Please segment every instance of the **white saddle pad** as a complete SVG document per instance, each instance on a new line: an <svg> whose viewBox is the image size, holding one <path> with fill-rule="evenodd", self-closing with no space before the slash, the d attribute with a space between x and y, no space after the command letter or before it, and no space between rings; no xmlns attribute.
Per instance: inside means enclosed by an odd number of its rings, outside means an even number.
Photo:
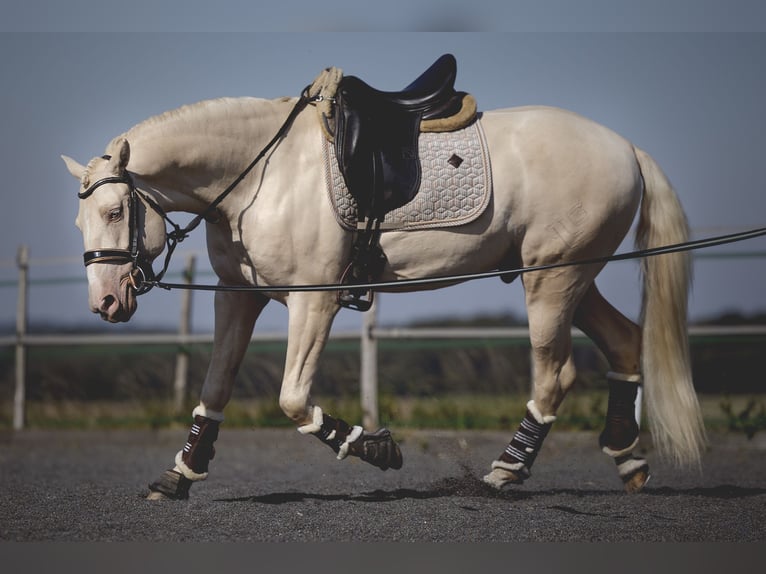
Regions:
<svg viewBox="0 0 766 574"><path fill-rule="evenodd" d="M459 226L473 221L483 213L489 203L492 190L491 169L484 135L480 122L476 121L468 127L454 132L438 133L421 133L419 140L419 153L422 171L421 185L415 198L407 204L387 214L381 227L384 230L410 230ZM333 144L324 138L325 172L328 196L340 226L353 231L357 226L357 206L347 187L339 168Z"/></svg>

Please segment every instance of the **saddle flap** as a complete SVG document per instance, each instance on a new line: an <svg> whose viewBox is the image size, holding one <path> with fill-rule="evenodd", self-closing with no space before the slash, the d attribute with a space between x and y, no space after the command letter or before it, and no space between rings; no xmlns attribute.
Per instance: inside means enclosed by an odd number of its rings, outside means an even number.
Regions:
<svg viewBox="0 0 766 574"><path fill-rule="evenodd" d="M381 217L386 213L403 205L413 198L420 184L420 167L417 151L417 137L421 114L402 111L396 108L380 108L373 112L368 112L350 105L341 105L336 119L337 127L335 143L337 158L348 187L355 196L361 212Z"/></svg>

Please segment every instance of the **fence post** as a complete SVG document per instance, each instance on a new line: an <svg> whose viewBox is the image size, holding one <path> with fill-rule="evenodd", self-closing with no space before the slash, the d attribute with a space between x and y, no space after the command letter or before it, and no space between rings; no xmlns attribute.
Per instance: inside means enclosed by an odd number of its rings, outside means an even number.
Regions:
<svg viewBox="0 0 766 574"><path fill-rule="evenodd" d="M360 361L361 395L361 403L363 419L362 423L365 428L372 430L377 429L379 422L378 399L377 343L374 333L376 322L378 293L370 310L363 314L363 320L360 347L361 357Z"/></svg>
<svg viewBox="0 0 766 574"><path fill-rule="evenodd" d="M22 430L25 425L25 390L26 368L26 354L24 344L27 331L28 313L27 305L28 295L28 278L29 262L28 249L26 245L21 245L18 250L17 259L17 264L19 272L16 329L15 364L15 385L13 419L13 427L15 431Z"/></svg>
<svg viewBox="0 0 766 574"><path fill-rule="evenodd" d="M176 359L174 383L174 395L173 410L176 415L181 415L187 393L189 362L189 356L187 338L191 330L192 300L192 290L182 290L181 297L181 313L178 332L180 341L180 347ZM187 258L184 273L184 280L186 284L193 284L196 262L196 256L192 254Z"/></svg>

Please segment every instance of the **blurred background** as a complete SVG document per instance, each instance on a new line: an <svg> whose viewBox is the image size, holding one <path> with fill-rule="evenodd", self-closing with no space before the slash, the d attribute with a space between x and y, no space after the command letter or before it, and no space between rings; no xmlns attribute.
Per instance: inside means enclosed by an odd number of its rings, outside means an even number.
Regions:
<svg viewBox="0 0 766 574"><path fill-rule="evenodd" d="M766 60L766 36L760 31L764 9L754 2L712 3L651 2L617 11L612 2L592 2L587 9L562 1L528 3L478 1L469 8L456 2L388 3L386 10L371 11L340 1L337 10L321 10L307 2L282 2L267 9L244 2L164 4L137 2L120 9L103 2L95 11L86 3L27 2L2 24L0 55L2 125L0 157L5 188L0 216L0 425L10 427L20 351L24 359L28 425L170 425L178 415L185 421L204 377L212 328L212 293L191 294L188 315L181 292L155 290L140 299L138 313L128 325L106 325L88 312L81 238L74 224L77 185L59 157L68 154L82 163L101 153L110 139L154 114L208 98L224 96L294 97L325 67L336 66L384 91L403 88L443 53L452 52L458 60L457 88L474 94L482 110L530 104L553 105L573 110L608 126L651 153L677 188L696 238L765 226L766 195L762 193L766 83L761 71ZM529 388L528 348L524 338L502 335L460 339L381 339L378 360L382 420L397 424L513 425ZM694 253L695 281L690 303L693 338L695 379L699 392L713 397L711 413L726 426L763 421L763 378L757 362L765 349L766 240L758 239ZM378 327L523 327L526 323L522 286L489 279L433 292L379 296L377 310ZM281 422L276 402L284 355L285 310L273 302L261 316L228 419L254 425ZM348 310L340 312L316 388L345 411L358 408L359 340L364 316ZM573 402L572 425L592 425L603 410L603 358L586 341L576 344L581 402ZM625 314L637 320L640 297L637 261L609 264L596 281L604 295ZM213 284L201 228L178 249L167 279L180 281L191 258L195 258L195 281ZM20 306L19 256L24 248L28 262L24 303ZM187 362L182 405L174 388L181 355ZM180 345L177 333L186 320L189 334ZM425 401L435 396L452 397L437 407ZM479 395L495 408L470 406ZM619 251L632 250L632 234ZM513 404L498 403L497 397L513 397ZM125 344L103 343L121 336ZM101 339L76 339L94 333ZM15 335L23 322L25 337Z"/></svg>

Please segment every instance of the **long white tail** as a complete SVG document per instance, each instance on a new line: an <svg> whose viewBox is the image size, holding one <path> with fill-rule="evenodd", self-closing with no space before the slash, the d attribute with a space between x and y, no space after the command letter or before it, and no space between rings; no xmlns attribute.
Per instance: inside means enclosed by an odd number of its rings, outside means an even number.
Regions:
<svg viewBox="0 0 766 574"><path fill-rule="evenodd" d="M687 328L687 307L691 278L691 259L688 252L647 257L641 261L644 280L641 313L642 335L642 366L647 415L654 443L660 453L680 466L698 465L706 442L705 432L699 405L692 381ZM648 154L636 147L635 151L644 181L644 191L636 237L637 248L642 249L685 242L689 236L688 222L675 192L662 170Z"/></svg>

